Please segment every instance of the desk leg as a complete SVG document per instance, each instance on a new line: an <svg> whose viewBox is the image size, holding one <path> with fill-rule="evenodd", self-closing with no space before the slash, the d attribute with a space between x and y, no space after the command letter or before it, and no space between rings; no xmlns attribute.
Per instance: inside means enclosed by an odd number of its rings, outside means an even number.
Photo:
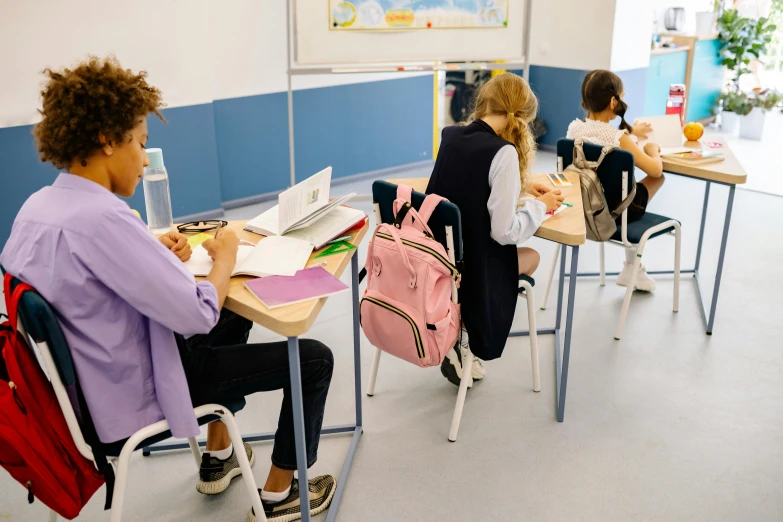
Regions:
<svg viewBox="0 0 783 522"><path fill-rule="evenodd" d="M729 193L723 231L717 268L712 299L706 333L712 336L715 315L722 274L728 235L736 187L735 185L731 185L729 189Z"/></svg>
<svg viewBox="0 0 783 522"><path fill-rule="evenodd" d="M560 347L559 318L558 319L558 330L556 336L556 356L557 378L557 421L563 423L570 355L572 328L574 303L577 278L579 246L572 247L570 276L569 279L569 292L567 304L566 320L562 362L560 362ZM558 316L562 307L562 291L564 282L565 260L563 255L561 267L561 277L558 308Z"/></svg>
<svg viewBox="0 0 783 522"><path fill-rule="evenodd" d="M707 213L711 182L707 180L705 189L702 214L700 226L698 243L694 269L694 273L697 273L700 265L700 260L702 249L703 239Z"/></svg>
<svg viewBox="0 0 783 522"><path fill-rule="evenodd" d="M358 265L358 255L355 251L351 260L352 282L353 312L354 359L355 385L355 402L356 426L361 427L363 423L362 418L361 377L360 331L359 290Z"/></svg>
<svg viewBox="0 0 783 522"><path fill-rule="evenodd" d="M304 425L301 379L301 373L298 337L288 337L288 350L294 427L297 465L300 491L302 522L310 522L309 497L306 440Z"/></svg>

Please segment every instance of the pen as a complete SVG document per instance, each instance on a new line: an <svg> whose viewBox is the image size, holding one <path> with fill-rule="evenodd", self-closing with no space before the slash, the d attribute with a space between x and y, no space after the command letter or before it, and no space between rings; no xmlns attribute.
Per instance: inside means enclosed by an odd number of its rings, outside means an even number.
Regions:
<svg viewBox="0 0 783 522"><path fill-rule="evenodd" d="M214 238L217 239L219 233L223 225L223 221L221 220L220 220L215 232Z"/></svg>
<svg viewBox="0 0 783 522"><path fill-rule="evenodd" d="M351 235L347 235L342 237L336 238L326 243L328 245L334 244L338 242L346 240L350 240L352 237Z"/></svg>
<svg viewBox="0 0 783 522"><path fill-rule="evenodd" d="M568 207L573 207L573 204L569 203L565 201L564 202L563 200L562 205L564 205Z"/></svg>

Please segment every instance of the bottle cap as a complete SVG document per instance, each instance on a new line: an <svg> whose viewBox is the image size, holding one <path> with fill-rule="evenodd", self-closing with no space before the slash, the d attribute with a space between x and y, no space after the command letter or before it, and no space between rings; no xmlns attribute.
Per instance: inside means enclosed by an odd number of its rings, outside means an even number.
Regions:
<svg viewBox="0 0 783 522"><path fill-rule="evenodd" d="M164 168L164 165L162 153L162 149L158 148L151 148L145 150L149 158L149 163L148 168Z"/></svg>

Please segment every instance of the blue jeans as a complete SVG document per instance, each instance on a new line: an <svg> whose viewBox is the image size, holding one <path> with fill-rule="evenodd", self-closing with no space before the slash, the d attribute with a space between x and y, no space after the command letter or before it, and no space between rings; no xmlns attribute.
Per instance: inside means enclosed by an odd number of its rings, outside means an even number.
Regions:
<svg viewBox="0 0 783 522"><path fill-rule="evenodd" d="M217 324L210 333L186 338L176 336L194 406L241 399L253 393L283 389L284 393L272 455L272 463L280 469L297 470L287 342L247 344L252 322L224 309ZM333 356L330 349L318 341L300 339L299 343L304 421L308 468L316 462L326 400L333 372Z"/></svg>

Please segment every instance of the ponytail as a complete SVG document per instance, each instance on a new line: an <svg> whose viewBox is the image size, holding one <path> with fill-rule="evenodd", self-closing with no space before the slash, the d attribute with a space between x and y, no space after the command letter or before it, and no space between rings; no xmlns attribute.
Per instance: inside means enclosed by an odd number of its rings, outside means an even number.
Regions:
<svg viewBox="0 0 783 522"><path fill-rule="evenodd" d="M529 125L535 117L538 107L538 100L527 82L521 77L512 73L504 73L494 77L480 88L477 97L474 111L469 118L467 124L491 114L507 115L506 126L498 133L499 137L513 144L518 154L521 186L525 189L526 175L532 167L536 148L535 140Z"/></svg>

